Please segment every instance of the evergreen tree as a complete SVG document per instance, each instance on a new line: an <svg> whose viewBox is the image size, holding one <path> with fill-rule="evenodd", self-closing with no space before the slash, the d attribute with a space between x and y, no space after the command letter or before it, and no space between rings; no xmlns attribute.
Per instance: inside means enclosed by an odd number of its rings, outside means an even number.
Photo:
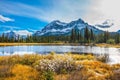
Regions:
<svg viewBox="0 0 120 80"><path fill-rule="evenodd" d="M3 39L0 41L4 42L5 38L5 36L3 32L1 39Z"/></svg>
<svg viewBox="0 0 120 80"><path fill-rule="evenodd" d="M72 29L71 34L71 42L75 42L75 31L76 30Z"/></svg>
<svg viewBox="0 0 120 80"><path fill-rule="evenodd" d="M115 38L115 43L119 43L120 41L120 37L119 33L116 33Z"/></svg>
<svg viewBox="0 0 120 80"><path fill-rule="evenodd" d="M109 33L110 32L106 31L104 33L104 43L106 43L109 38Z"/></svg>
<svg viewBox="0 0 120 80"><path fill-rule="evenodd" d="M77 39L79 43L80 40L80 32L77 33Z"/></svg>
<svg viewBox="0 0 120 80"><path fill-rule="evenodd" d="M84 33L84 41L88 43L89 43L89 38L90 36L88 27L86 27Z"/></svg>
<svg viewBox="0 0 120 80"><path fill-rule="evenodd" d="M90 31L90 40L93 41L94 41L94 34L92 28Z"/></svg>

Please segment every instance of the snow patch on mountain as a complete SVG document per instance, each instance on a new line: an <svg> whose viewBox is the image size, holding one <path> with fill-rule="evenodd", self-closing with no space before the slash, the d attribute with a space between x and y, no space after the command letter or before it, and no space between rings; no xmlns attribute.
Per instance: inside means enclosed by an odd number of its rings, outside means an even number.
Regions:
<svg viewBox="0 0 120 80"><path fill-rule="evenodd" d="M72 29L78 29L79 31L84 30L87 26L89 29L93 29L93 33L94 32L97 34L102 32L102 31L98 29L93 26L92 26L85 22L81 19L77 19L79 20L72 21L69 23L60 22L59 20L56 20L52 22L43 28L42 30L36 31L34 35L40 36L49 35L66 35L70 34Z"/></svg>
<svg viewBox="0 0 120 80"><path fill-rule="evenodd" d="M11 31L7 31L4 33L6 37L7 36L9 38L15 38L19 36L21 37L25 36L24 37L26 36L27 38L27 35L32 35L32 32L30 32L26 30L21 30L15 31L17 30L13 30Z"/></svg>
<svg viewBox="0 0 120 80"><path fill-rule="evenodd" d="M30 32L26 30L18 30L20 31L15 31L16 34L23 36L32 35L32 32Z"/></svg>

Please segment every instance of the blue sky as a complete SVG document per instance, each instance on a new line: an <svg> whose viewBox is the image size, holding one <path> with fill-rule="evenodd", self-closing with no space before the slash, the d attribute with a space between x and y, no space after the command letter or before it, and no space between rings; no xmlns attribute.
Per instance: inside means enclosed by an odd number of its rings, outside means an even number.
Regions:
<svg viewBox="0 0 120 80"><path fill-rule="evenodd" d="M108 30L113 31L115 31L119 29L120 29L119 25L120 17L120 10L116 10L117 7L119 7L119 0L0 0L0 33L5 32L12 30L21 32L22 33L31 33L37 30L40 30L46 25L50 22L54 20L59 20L65 22L69 22L76 19L81 18L90 24L94 25L103 23L105 20L109 19L115 22L116 24L116 25Z"/></svg>

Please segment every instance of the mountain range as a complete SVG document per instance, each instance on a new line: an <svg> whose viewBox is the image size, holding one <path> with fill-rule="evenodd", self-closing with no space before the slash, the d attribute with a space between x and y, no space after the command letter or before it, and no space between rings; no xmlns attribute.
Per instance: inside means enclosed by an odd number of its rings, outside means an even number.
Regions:
<svg viewBox="0 0 120 80"><path fill-rule="evenodd" d="M83 32L86 27L88 27L88 29L92 29L95 34L99 34L103 32L104 31L100 30L97 28L91 25L90 25L82 20L83 19L79 19L74 21L73 21L69 23L65 23L58 20L56 20L52 22L46 26L41 30L36 31L34 35L39 36L54 35L69 35L70 34L72 29L76 29L82 32Z"/></svg>
<svg viewBox="0 0 120 80"><path fill-rule="evenodd" d="M88 27L89 30L92 29L94 33L95 34L99 34L103 32L104 32L104 31L97 28L98 27L102 28L106 28L110 27L114 25L111 21L107 20L103 23L100 25L96 25L94 26L90 25L81 19L77 19L79 20L72 21L69 23L62 22L58 20L53 21L47 25L42 29L41 30L37 30L37 31L33 33L33 35L40 36L49 36L53 35L51 36L55 35L53 36L62 35L70 35L72 29L77 29L79 31L83 32L86 27ZM15 36L19 35L12 31L9 32L5 34L10 36L8 37ZM116 31L119 33L120 33L120 30Z"/></svg>

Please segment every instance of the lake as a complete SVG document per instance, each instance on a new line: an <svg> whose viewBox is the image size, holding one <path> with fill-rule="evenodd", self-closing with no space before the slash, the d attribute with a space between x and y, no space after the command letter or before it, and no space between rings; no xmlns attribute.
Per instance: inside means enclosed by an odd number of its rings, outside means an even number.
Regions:
<svg viewBox="0 0 120 80"><path fill-rule="evenodd" d="M1 46L0 49L0 55L2 56L11 55L20 54L18 55L29 54L47 54L53 51L57 53L64 53L68 52L77 53L92 53L96 55L97 54L101 54L99 55L105 54L109 54L109 59L111 64L114 63L120 63L120 48L108 48L104 47L88 46L65 46L59 45L55 46L54 44L53 46L47 45L49 46L43 45L35 45L31 46L32 45L28 46Z"/></svg>

